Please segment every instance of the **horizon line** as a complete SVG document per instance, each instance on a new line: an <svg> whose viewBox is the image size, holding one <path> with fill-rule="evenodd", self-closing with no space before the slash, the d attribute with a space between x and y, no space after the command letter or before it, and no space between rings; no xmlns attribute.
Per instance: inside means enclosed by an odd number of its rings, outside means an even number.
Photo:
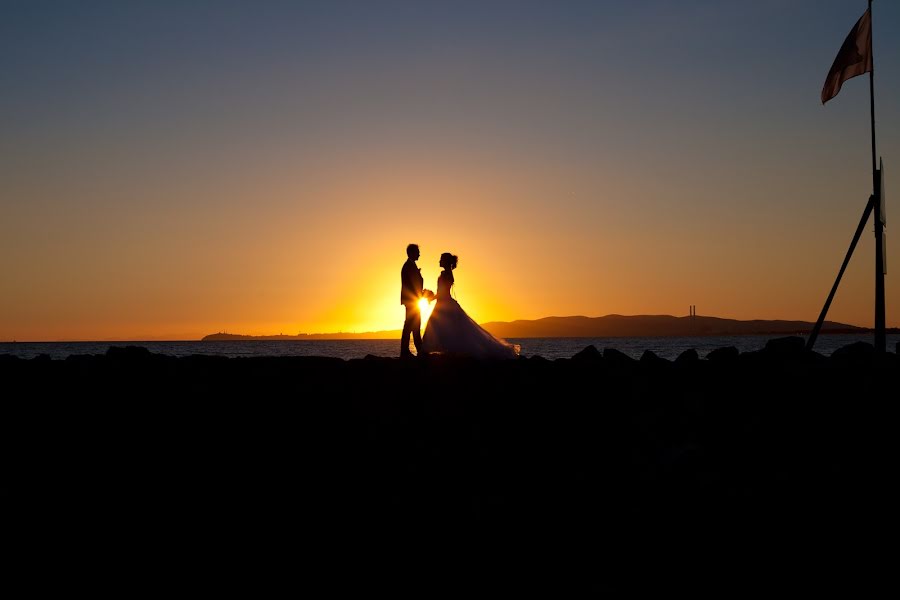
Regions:
<svg viewBox="0 0 900 600"><path fill-rule="evenodd" d="M204 335L199 338L164 338L142 339L138 336L132 338L80 339L26 340L11 339L7 340L0 340L2 344L21 343L66 343L141 342L179 342L202 341L204 337L219 334L258 338L263 337L279 337L294 338L302 336L321 336L393 334L389 337L379 338L369 338L369 340L390 340L400 333L400 329L308 333L286 334L255 334L227 333L223 330ZM611 313L601 316L589 317L585 315L568 315L564 316L554 315L532 319L517 319L506 321L487 321L479 324L483 325L496 324L512 324L524 321L538 321L557 318L575 318L598 319L610 317L624 317L628 318L645 317L669 317L677 319L691 318L691 315L651 314L625 315L618 313ZM797 322L813 324L815 322L802 319L739 319L706 315L692 315L696 317L744 322L762 321L777 322ZM867 327L834 321L825 322L860 329L859 333L874 332L874 327ZM601 336L605 337L659 337L657 336ZM589 338L598 336L550 336L554 337L580 337ZM898 330L900 326L891 326L887 330ZM747 334L732 334L736 335L749 335Z"/></svg>

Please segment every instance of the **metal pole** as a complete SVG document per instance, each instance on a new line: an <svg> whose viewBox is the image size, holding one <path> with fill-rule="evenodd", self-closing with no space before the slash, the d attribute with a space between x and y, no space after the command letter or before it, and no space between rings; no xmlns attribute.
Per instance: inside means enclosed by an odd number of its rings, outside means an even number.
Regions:
<svg viewBox="0 0 900 600"><path fill-rule="evenodd" d="M875 348L877 352L886 352L885 313L884 268L883 243L883 228L881 208L880 174L877 167L876 150L875 111L874 88L874 28L873 15L871 14L872 0L868 0L870 15L871 56L872 66L870 73L870 100L872 167L875 222L875 315L874 323L875 327Z"/></svg>
<svg viewBox="0 0 900 600"><path fill-rule="evenodd" d="M807 341L806 350L812 350L823 324L831 303L834 297L842 277L847 266L864 229L874 204L874 195L870 197L858 226L839 272L828 297L824 305L816 323Z"/></svg>

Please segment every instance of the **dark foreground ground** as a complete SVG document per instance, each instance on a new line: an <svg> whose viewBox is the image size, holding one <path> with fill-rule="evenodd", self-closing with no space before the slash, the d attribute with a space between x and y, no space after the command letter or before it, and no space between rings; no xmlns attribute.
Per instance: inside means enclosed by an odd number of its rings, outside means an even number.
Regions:
<svg viewBox="0 0 900 600"><path fill-rule="evenodd" d="M847 347L828 358L803 351L801 338L783 338L752 354L724 348L703 361L688 353L671 362L648 354L637 362L616 351L589 348L572 359L549 361L536 357L492 364L445 356L411 361L384 359L166 357L138 348L111 348L107 355L25 360L0 355L6 474L2 490L8 523L29 531L32 542L143 582L136 590L181 573L261 593L288 580L296 592L324 585L329 592L486 594L709 589L724 594L747 589L792 593L872 587L889 564L878 540L894 545L896 518L894 431L900 362L894 352L878 358L866 344Z"/></svg>

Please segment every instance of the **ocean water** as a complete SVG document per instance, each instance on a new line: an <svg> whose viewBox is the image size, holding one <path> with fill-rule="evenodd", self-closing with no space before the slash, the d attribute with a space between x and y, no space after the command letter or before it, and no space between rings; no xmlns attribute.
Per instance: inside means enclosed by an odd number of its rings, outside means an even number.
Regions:
<svg viewBox="0 0 900 600"><path fill-rule="evenodd" d="M0 343L0 354L11 354L27 360L46 353L53 359L64 359L70 355L103 354L112 346L136 345L148 348L151 352L175 356L198 354L234 357L274 356L327 356L348 360L372 355L386 357L399 356L399 340L305 340L301 341L184 341L24 342ZM548 359L569 358L589 345L593 345L599 350L614 348L636 359L647 349L670 361L687 349L695 349L703 359L713 349L734 345L741 352L761 350L768 340L779 336L765 335L746 335L742 336L729 336L578 338L511 338L507 341L521 345L522 356L541 356ZM817 352L826 355L843 346L859 341L873 343L873 334L824 334L819 336L815 348ZM896 353L900 335L888 335L888 350Z"/></svg>

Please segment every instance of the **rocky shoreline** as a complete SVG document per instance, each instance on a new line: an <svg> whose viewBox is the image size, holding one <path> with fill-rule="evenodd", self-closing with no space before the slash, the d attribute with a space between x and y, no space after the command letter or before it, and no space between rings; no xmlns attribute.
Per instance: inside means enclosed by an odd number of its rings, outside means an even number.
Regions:
<svg viewBox="0 0 900 600"><path fill-rule="evenodd" d="M4 387L3 416L11 431L13 476L6 479L5 497L89 520L98 527L124 523L146 533L188 526L214 536L223 522L239 537L251 526L321 541L420 529L489 528L548 535L576 534L613 545L666 531L694 535L702 529L744 532L777 523L814 534L827 522L829 534L878 526L893 434L889 408L900 382L900 361L895 353L878 356L869 344L849 345L827 357L804 350L802 337L774 339L759 353L722 348L701 359L690 350L671 362L647 352L637 361L613 349L587 348L570 359L547 360L537 357L491 363L451 357L405 360L371 357L350 361L317 357L226 358L205 356L167 357L136 347L113 347L104 355L71 356L66 360L0 358L0 377ZM575 578L571 590L596 589Z"/></svg>

